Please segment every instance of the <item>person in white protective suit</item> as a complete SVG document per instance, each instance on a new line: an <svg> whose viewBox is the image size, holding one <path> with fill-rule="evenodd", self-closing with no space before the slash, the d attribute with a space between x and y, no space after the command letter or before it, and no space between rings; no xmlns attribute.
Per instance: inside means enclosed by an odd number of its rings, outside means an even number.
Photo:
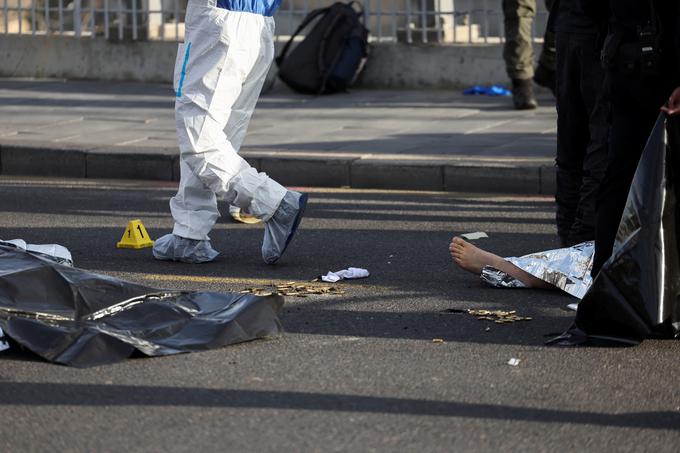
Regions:
<svg viewBox="0 0 680 453"><path fill-rule="evenodd" d="M307 202L307 195L288 190L248 164L238 153L259 95L274 56L274 13L282 0L189 0L185 22L185 42L179 46L174 76L174 86L176 93L175 113L180 155L180 180L178 192L169 202L175 224L172 234L165 235L155 242L153 253L157 259L195 263L213 260L219 254L212 248L208 234L219 216L217 196L260 219L266 224L261 256L266 263L273 264L281 257L297 229Z"/></svg>

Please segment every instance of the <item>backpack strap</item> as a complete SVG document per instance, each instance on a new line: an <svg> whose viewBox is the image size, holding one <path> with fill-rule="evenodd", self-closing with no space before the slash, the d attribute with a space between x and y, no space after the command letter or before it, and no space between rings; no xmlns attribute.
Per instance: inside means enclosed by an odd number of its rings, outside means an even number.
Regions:
<svg viewBox="0 0 680 453"><path fill-rule="evenodd" d="M322 84L319 93L323 93L326 89L326 85L330 72L340 58L340 54L336 55L328 68L326 68L324 62L326 42L337 24L340 20L344 20L352 16L349 14L338 14L333 20L326 30L320 43L318 57L318 68L322 78ZM361 3L353 0L345 4L344 6L355 14L354 18L357 22L362 23L364 18L364 9ZM352 36L354 32L351 29L348 34L343 38L346 40ZM359 12L354 9L355 4L359 8Z"/></svg>
<svg viewBox="0 0 680 453"><path fill-rule="evenodd" d="M366 18L365 9L363 5L360 1L353 0L349 2L348 1L347 5L353 8L356 6L358 7L359 11L355 11L357 15L358 19L364 22Z"/></svg>
<svg viewBox="0 0 680 453"><path fill-rule="evenodd" d="M344 20L346 16L342 15L338 15L333 18L332 22L327 28L320 43L317 59L317 65L322 78L322 83L318 93L324 93L330 70L335 64L340 55L334 56L330 66L330 68L326 68L324 63L326 42L329 36L335 28L336 24L341 20ZM347 39L348 35L344 37Z"/></svg>
<svg viewBox="0 0 680 453"><path fill-rule="evenodd" d="M310 12L301 23L285 45L278 57L277 56L275 60L278 66L282 66L281 65L285 59L287 53L296 36L315 19L319 16L326 13L330 10L330 6L329 7L316 9Z"/></svg>

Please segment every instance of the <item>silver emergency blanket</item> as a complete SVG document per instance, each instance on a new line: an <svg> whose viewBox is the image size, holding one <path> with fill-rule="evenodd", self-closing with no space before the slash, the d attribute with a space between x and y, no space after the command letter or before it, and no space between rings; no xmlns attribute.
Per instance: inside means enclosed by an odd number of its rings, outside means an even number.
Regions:
<svg viewBox="0 0 680 453"><path fill-rule="evenodd" d="M118 362L136 353L152 356L158 356L212 349L231 344L280 334L282 330L278 315L283 303L283 297L276 295L262 297L250 294L160 290L60 264L50 257L30 252L14 245L0 243L0 327L12 345L17 344L52 362L82 367Z"/></svg>
<svg viewBox="0 0 680 453"><path fill-rule="evenodd" d="M12 240L0 240L0 245L8 245L45 258L50 259L60 264L69 266L73 266L73 260L70 251L64 246L57 244L28 244L22 239L14 239Z"/></svg>
<svg viewBox="0 0 680 453"><path fill-rule="evenodd" d="M594 253L594 244L592 240L570 247L538 252L519 257L509 257L505 259L522 270L558 288L579 299L583 297L592 283L591 272ZM496 287L511 288L522 288L525 284L492 266L485 266L480 274L483 282Z"/></svg>

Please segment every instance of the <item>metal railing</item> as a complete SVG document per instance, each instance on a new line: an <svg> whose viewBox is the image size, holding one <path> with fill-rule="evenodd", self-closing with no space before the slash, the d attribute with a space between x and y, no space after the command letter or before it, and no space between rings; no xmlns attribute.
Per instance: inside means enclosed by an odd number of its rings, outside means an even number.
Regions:
<svg viewBox="0 0 680 453"><path fill-rule="evenodd" d="M184 34L184 15L186 8L186 0L0 0L0 34L52 35L94 38L100 36L110 40L159 40L182 41ZM503 17L499 0L364 0L364 20L371 32L371 41L378 42L433 43L484 43L501 42L503 38ZM311 9L331 5L335 0L284 0L277 16L277 40L286 40ZM541 38L547 12L539 7L533 29L535 37Z"/></svg>

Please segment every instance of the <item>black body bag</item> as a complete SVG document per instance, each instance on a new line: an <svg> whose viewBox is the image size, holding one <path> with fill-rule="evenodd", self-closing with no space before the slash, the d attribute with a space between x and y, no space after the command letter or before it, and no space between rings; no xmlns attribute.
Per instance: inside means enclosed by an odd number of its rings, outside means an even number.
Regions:
<svg viewBox="0 0 680 453"><path fill-rule="evenodd" d="M276 60L279 70L278 77L291 88L296 91L307 94L327 94L344 91L354 82L362 70L367 57L368 39L368 31L362 22L363 10L357 11L354 7L357 2L342 3L338 2L329 7L313 10L305 18L285 46ZM314 21L317 21L304 39L291 50L291 45L297 35Z"/></svg>
<svg viewBox="0 0 680 453"><path fill-rule="evenodd" d="M634 345L646 338L680 338L680 118L661 114L650 136L638 165L619 227L612 256L604 265L578 306L575 322L569 330L548 343L563 345L589 344L596 345Z"/></svg>

